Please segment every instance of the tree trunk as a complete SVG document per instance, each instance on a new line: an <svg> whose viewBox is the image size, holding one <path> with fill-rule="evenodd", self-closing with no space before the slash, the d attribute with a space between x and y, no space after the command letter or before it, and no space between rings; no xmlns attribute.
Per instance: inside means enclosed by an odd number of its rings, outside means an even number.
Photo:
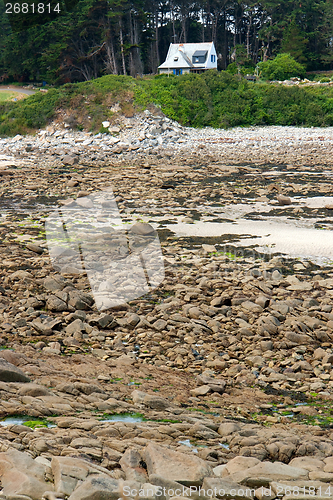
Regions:
<svg viewBox="0 0 333 500"><path fill-rule="evenodd" d="M183 43L187 43L186 23L186 19L185 10L184 4L182 4L181 11L181 19L182 29Z"/></svg>
<svg viewBox="0 0 333 500"><path fill-rule="evenodd" d="M202 14L201 12L202 20L202 41L204 44L205 40L205 31L204 16L204 9L202 9Z"/></svg>
<svg viewBox="0 0 333 500"><path fill-rule="evenodd" d="M109 74L118 74L117 62L116 60L114 46L114 40L112 34L112 28L110 18L107 18L107 22L106 31L105 41L106 57L104 61L106 72Z"/></svg>
<svg viewBox="0 0 333 500"><path fill-rule="evenodd" d="M250 34L252 23L252 14L250 14L250 21L248 22L246 38L246 42L247 56L248 60L250 57Z"/></svg>
<svg viewBox="0 0 333 500"><path fill-rule="evenodd" d="M155 13L155 41L156 59L156 70L155 70L157 73L157 67L158 67L160 63L159 50L159 40L158 21L158 8L156 8Z"/></svg>
<svg viewBox="0 0 333 500"><path fill-rule="evenodd" d="M174 4L175 3L171 2L171 10L172 26L172 30L173 34L172 39L173 43L177 43L176 37L175 26L174 9Z"/></svg>
<svg viewBox="0 0 333 500"><path fill-rule="evenodd" d="M121 52L122 64L123 74L126 75L126 71L125 60L124 51L123 38L122 21L120 17L119 24L120 32L119 30L120 42Z"/></svg>

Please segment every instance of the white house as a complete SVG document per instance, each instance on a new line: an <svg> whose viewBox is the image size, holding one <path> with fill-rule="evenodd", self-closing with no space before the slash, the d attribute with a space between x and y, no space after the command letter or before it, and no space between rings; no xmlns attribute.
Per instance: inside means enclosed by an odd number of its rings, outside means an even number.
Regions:
<svg viewBox="0 0 333 500"><path fill-rule="evenodd" d="M165 62L158 67L159 73L163 73L179 75L186 73L195 72L200 73L209 69L217 69L217 57L215 48L213 42L209 42L205 43L195 43L173 44L171 43L167 54Z"/></svg>

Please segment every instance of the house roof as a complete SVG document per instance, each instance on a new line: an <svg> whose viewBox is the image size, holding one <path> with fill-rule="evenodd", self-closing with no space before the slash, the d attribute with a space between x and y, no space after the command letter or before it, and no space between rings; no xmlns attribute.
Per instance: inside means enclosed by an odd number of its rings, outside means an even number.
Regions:
<svg viewBox="0 0 333 500"><path fill-rule="evenodd" d="M206 55L208 51L206 50L197 50L193 53L193 57L195 57L206 56Z"/></svg>
<svg viewBox="0 0 333 500"><path fill-rule="evenodd" d="M192 68L201 67L197 65L199 64L202 68L202 63L192 63L192 56L206 55L211 48L214 42L208 42L206 43L198 43L176 44L170 44L170 45L165 62L160 65L159 69L166 68L164 69L175 68Z"/></svg>

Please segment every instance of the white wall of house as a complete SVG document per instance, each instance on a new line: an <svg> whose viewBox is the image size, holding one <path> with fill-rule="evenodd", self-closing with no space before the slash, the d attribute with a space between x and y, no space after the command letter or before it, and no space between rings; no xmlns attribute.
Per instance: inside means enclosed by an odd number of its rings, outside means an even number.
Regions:
<svg viewBox="0 0 333 500"><path fill-rule="evenodd" d="M213 43L209 52L208 51L207 60L205 66L208 69L216 69L217 67L217 54ZM213 55L213 59L212 57Z"/></svg>

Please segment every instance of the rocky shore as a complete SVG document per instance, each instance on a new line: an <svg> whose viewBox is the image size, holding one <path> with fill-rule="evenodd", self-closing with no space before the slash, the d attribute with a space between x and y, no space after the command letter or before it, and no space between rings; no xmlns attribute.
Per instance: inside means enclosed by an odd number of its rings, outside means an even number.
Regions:
<svg viewBox="0 0 333 500"><path fill-rule="evenodd" d="M333 267L277 254L261 255L248 247L237 257L237 245L241 237L177 237L165 224L179 219L190 226L220 207L261 200L271 210L294 221L320 214L329 229L332 207L327 203L317 208L293 207L291 198L300 191L303 197L330 196L333 129L266 128L225 130L196 130L183 128L161 116L148 114L124 120L108 134L94 135L70 131L56 123L34 136L0 140L1 274L0 299L0 425L0 498L11 500L99 500L124 498L149 500L185 498L255 499L331 498L333 493L333 348ZM112 188L123 220L151 223L159 234L164 259L165 279L155 290L126 304L101 312L97 310L86 274L53 269L45 240L44 220L51 211L104 188Z"/></svg>

